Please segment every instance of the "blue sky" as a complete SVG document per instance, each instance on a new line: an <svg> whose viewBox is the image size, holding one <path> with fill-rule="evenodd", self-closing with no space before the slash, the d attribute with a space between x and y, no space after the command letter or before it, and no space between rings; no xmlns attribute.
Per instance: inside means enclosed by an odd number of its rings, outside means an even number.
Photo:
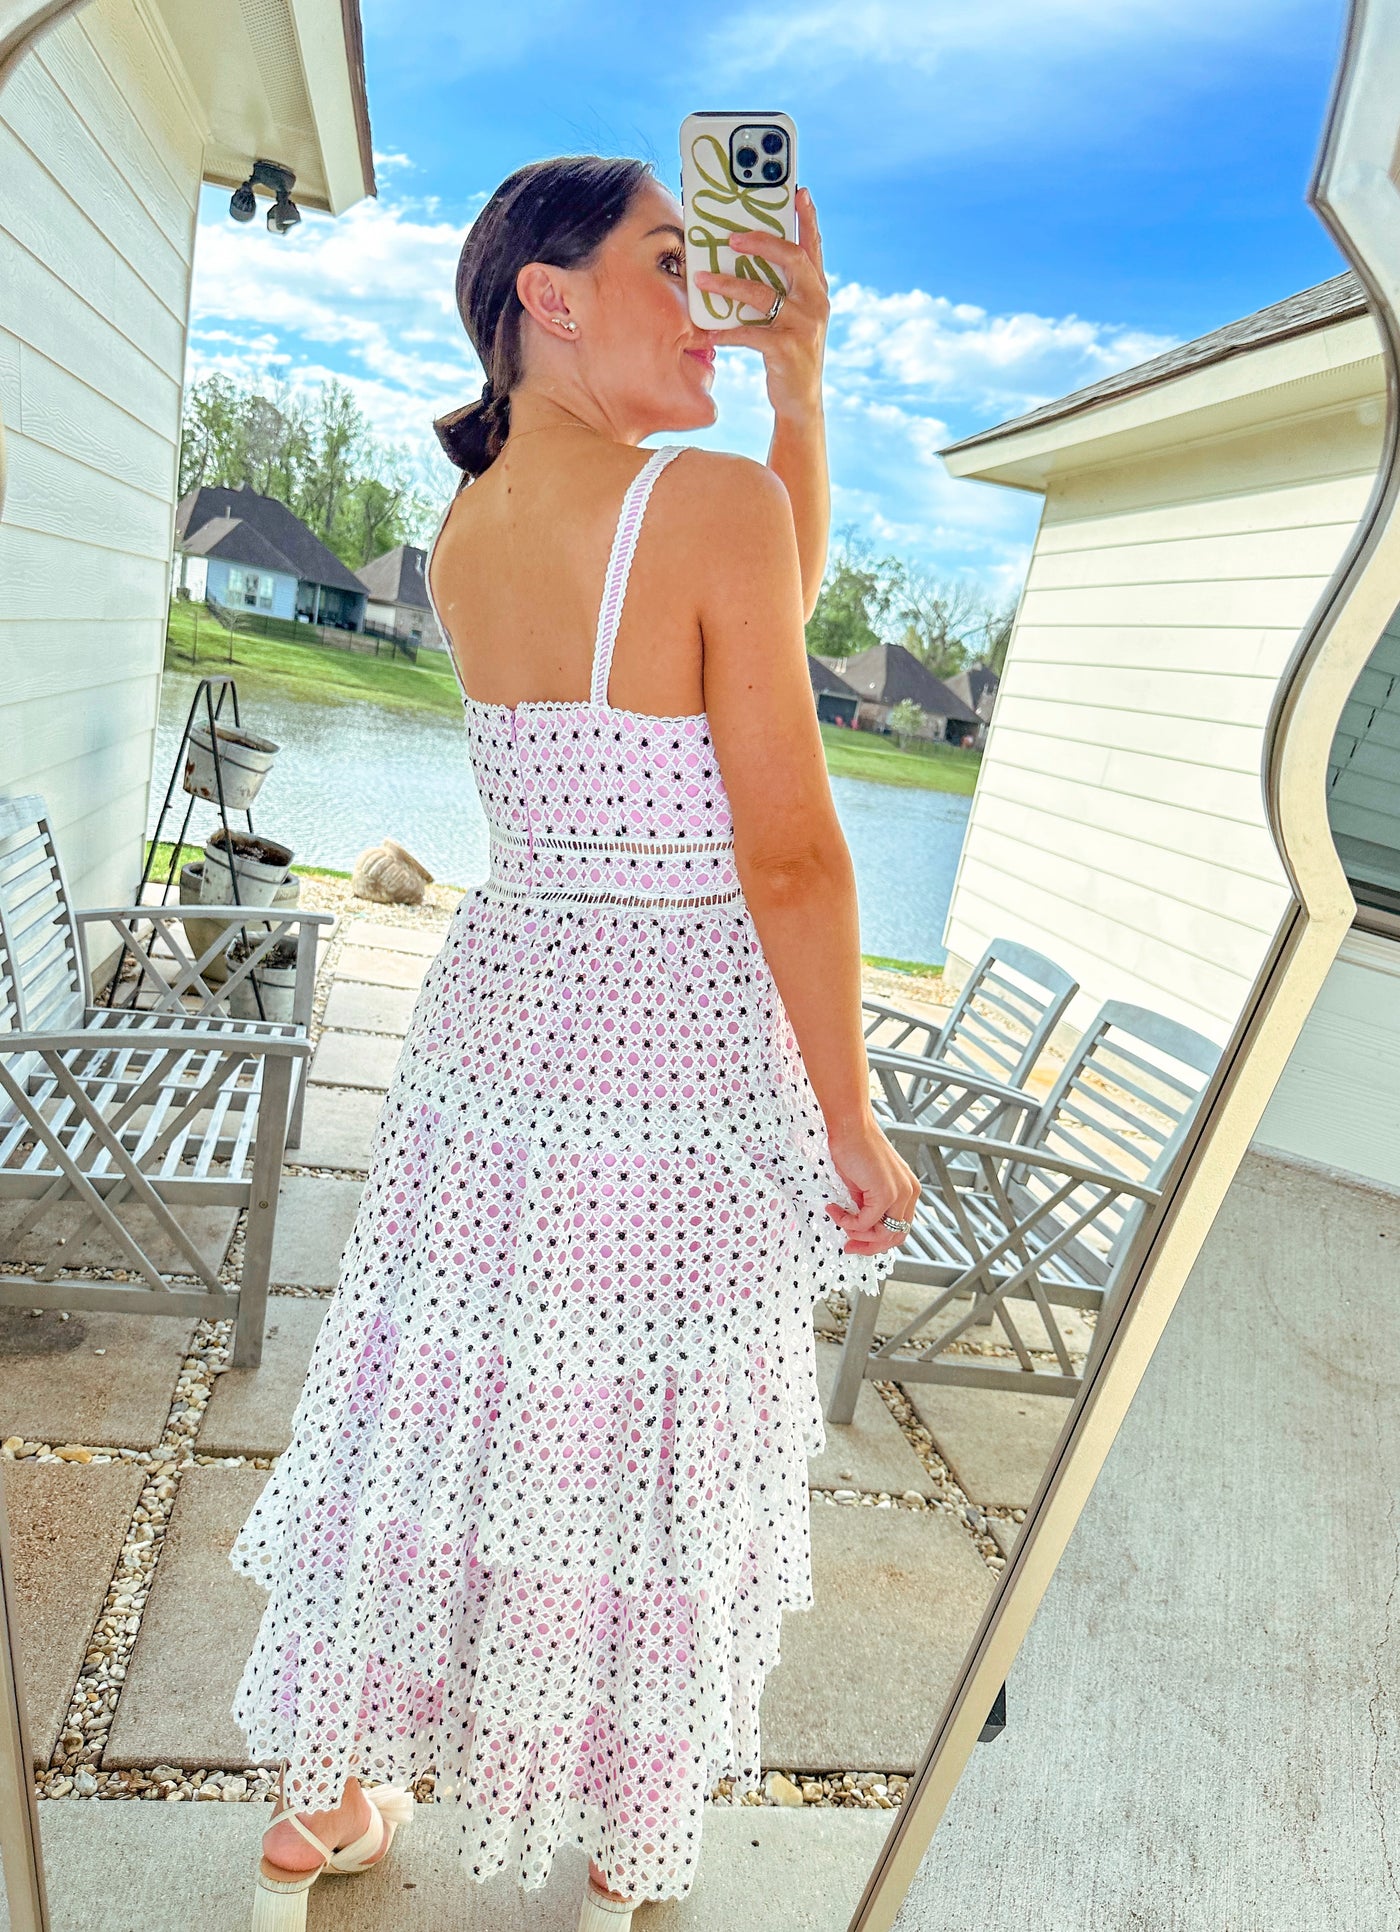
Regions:
<svg viewBox="0 0 1400 1932"><path fill-rule="evenodd" d="M451 291L457 253L471 217L500 178L528 158L570 150L642 153L676 186L676 129L696 107L783 107L798 120L802 175L817 197L835 300L828 369L835 521L942 574L973 573L998 595L1015 590L1030 546L1037 505L1020 494L948 479L937 447L1323 279L1343 265L1304 199L1341 29L1343 0L715 0L707 6L660 7L627 0L520 0L490 11L443 0L362 0L380 196L334 222L311 215L284 241L228 220L226 191L205 190L192 307L191 372L348 381L381 433L412 449L430 489L445 496L452 482L431 438L431 416L476 392L481 377L457 319ZM768 431L757 358L732 349L720 357L720 423L702 439L762 456Z"/></svg>

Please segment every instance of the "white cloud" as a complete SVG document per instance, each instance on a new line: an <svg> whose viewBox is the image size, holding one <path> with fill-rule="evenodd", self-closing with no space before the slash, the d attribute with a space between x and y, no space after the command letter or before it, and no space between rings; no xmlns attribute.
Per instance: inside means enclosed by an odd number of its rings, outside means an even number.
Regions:
<svg viewBox="0 0 1400 1932"><path fill-rule="evenodd" d="M1047 317L1028 312L1000 315L918 289L886 294L849 282L835 290L829 360L832 384L848 394L861 395L872 389L917 392L945 409L951 402L974 409L984 421L996 413L1013 414L1163 352L1174 339L1074 316Z"/></svg>
<svg viewBox="0 0 1400 1932"><path fill-rule="evenodd" d="M409 446L428 485L445 490L449 475L431 431L432 418L477 391L483 376L457 315L454 293L456 264L467 223L444 220L435 199L382 198L363 201L335 221L308 213L291 236L278 240L253 227L234 226L219 211L199 224L191 307L191 373L196 377L216 369L246 383L280 373L299 386L315 385L333 374L354 392L379 434Z"/></svg>
<svg viewBox="0 0 1400 1932"><path fill-rule="evenodd" d="M999 314L921 288L885 292L852 281L836 287L828 349L827 384L836 527L855 523L879 546L913 555L938 568L974 570L998 590L1015 588L1029 550L1036 506L1020 495L949 478L936 450L956 437L1081 386L1169 347L1167 338L1075 315ZM309 388L333 376L351 389L379 434L411 448L426 488L445 499L453 478L431 432L432 418L477 392L482 376L456 313L453 286L466 220L448 221L434 202L391 195L362 203L335 222L310 215L286 241L228 222L221 209L200 225L192 306L191 375L220 371L245 384L275 376ZM697 441L763 456L771 427L761 363L753 353L725 348L717 367L718 425Z"/></svg>

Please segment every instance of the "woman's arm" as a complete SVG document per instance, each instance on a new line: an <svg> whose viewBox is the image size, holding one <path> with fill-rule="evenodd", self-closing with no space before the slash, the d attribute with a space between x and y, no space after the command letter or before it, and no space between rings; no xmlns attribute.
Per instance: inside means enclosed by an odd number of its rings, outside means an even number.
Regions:
<svg viewBox="0 0 1400 1932"><path fill-rule="evenodd" d="M822 372L829 305L816 212L808 189L800 187L796 194L799 239L795 245L760 232L737 231L730 239L736 250L761 254L784 272L790 289L775 324L747 325L717 334L718 345L756 348L764 357L769 400L775 412L767 466L782 480L790 502L800 568L803 622L814 611L824 574L829 536L830 502L822 387ZM752 305L757 298L754 283L710 270L696 275L698 285Z"/></svg>
<svg viewBox="0 0 1400 1932"><path fill-rule="evenodd" d="M833 1161L857 1204L855 1214L833 1203L829 1210L848 1235L847 1252L870 1254L897 1244L900 1237L879 1225L884 1214L910 1220L918 1195L918 1182L880 1130L873 1113L862 1024L858 919L853 869L833 803L805 658L800 572L791 505L786 490L770 470L744 459L699 452L688 458L687 558L700 591L705 708L734 820L736 859L745 897L825 1120Z"/></svg>
<svg viewBox="0 0 1400 1932"><path fill-rule="evenodd" d="M800 565L803 620L811 619L823 581L829 536L830 504L824 418L819 381L812 400L805 411L795 407L777 408L767 465L782 480L789 498Z"/></svg>

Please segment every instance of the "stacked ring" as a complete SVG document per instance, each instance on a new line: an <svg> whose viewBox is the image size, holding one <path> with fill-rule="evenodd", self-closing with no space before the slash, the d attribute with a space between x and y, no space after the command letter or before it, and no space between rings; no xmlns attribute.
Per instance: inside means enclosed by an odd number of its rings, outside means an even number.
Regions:
<svg viewBox="0 0 1400 1932"><path fill-rule="evenodd" d="M890 1231L906 1235L911 1231L912 1223L908 1221L896 1218L887 1214L882 1217L882 1225Z"/></svg>

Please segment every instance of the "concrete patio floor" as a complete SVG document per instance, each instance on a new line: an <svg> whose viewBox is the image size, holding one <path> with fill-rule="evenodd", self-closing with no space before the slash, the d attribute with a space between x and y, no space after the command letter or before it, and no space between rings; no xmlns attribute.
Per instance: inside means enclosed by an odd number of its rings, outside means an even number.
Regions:
<svg viewBox="0 0 1400 1932"><path fill-rule="evenodd" d="M30 1678L29 1703L57 1925L91 1932L244 1922L249 1856L265 1814L230 1800L264 1798L269 1774L250 1765L228 1707L265 1599L227 1564L228 1546L289 1437L292 1415L367 1170L370 1139L416 990L446 928L445 914L370 909L355 901L325 951L303 1137L283 1175L262 1366L254 1372L226 1368L227 1325L112 1315L0 1314L0 1449ZM760 1713L766 1765L784 1775L749 1795L721 1787L707 1814L703 1877L685 1906L651 1907L638 1932L736 1923L837 1932L847 1917L1012 1543L1068 1404L1060 1399L865 1384L852 1425L833 1427L810 1467L815 1609L790 1619ZM385 1878L317 1889L309 1924L522 1927L572 1923L574 1877L523 1907L512 1883L465 1888L453 1871L447 1806L427 1807ZM835 1374L840 1320L818 1307L818 1376L825 1394Z"/></svg>

